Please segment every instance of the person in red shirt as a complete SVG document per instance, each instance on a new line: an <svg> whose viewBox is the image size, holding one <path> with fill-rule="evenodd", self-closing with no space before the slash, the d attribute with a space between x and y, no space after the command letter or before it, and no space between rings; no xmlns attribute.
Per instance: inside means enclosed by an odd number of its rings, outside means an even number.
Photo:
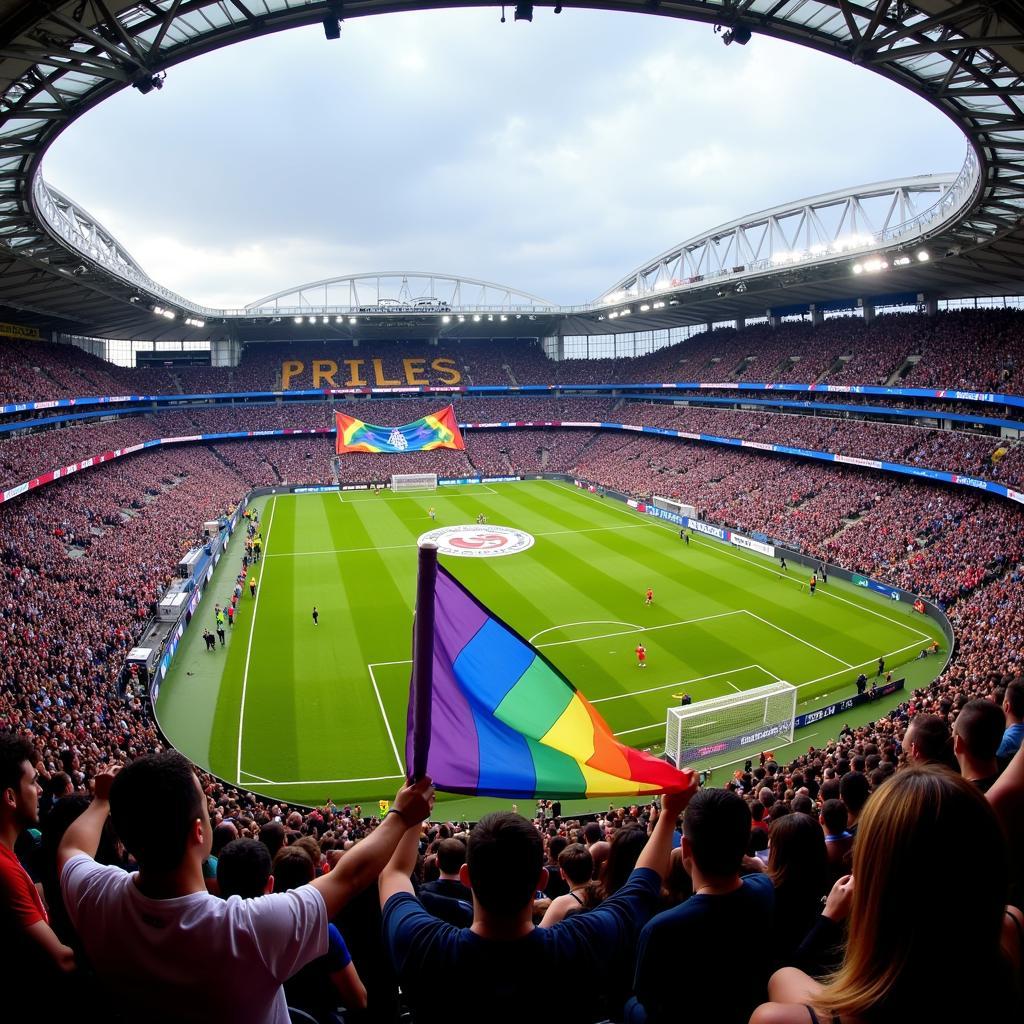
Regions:
<svg viewBox="0 0 1024 1024"><path fill-rule="evenodd" d="M637 667L642 668L646 667L646 649L641 642L637 647L635 652L637 659Z"/></svg>
<svg viewBox="0 0 1024 1024"><path fill-rule="evenodd" d="M652 588L648 588L646 591L645 600L645 605L652 605L654 597Z"/></svg>
<svg viewBox="0 0 1024 1024"><path fill-rule="evenodd" d="M70 973L76 967L73 951L62 943L50 926L36 887L13 851L22 831L39 824L38 808L41 791L35 766L35 751L27 740L9 733L0 733L0 948L13 951L13 960L5 959L5 970L16 971L9 977L44 979L48 968Z"/></svg>

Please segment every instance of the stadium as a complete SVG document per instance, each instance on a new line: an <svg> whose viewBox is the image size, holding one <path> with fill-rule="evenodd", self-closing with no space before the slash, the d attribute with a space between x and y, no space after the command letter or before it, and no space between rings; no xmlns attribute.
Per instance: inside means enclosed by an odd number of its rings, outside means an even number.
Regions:
<svg viewBox="0 0 1024 1024"><path fill-rule="evenodd" d="M943 114L967 143L959 169L836 187L712 225L566 303L464 269L347 270L220 309L158 282L99 219L43 177L43 159L75 121L125 89L147 98L186 62L289 29L322 25L327 46L363 17L459 7L436 3L161 0L132 4L74 1L6 5L0 15L0 867L9 1019L215 1020L428 1022L470 1011L501 1020L666 1021L685 1013L720 1022L1015 1019L1024 980L1024 677L1024 14L1018 4L915 0L710 0L508 7L513 22L596 11L700 23L732 48L770 38L871 70Z"/></svg>

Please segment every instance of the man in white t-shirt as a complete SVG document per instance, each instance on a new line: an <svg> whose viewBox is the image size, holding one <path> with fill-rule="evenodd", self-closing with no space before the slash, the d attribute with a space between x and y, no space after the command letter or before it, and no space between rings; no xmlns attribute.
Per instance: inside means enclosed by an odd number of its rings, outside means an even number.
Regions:
<svg viewBox="0 0 1024 1024"><path fill-rule="evenodd" d="M94 803L69 827L59 848L58 864L65 903L91 963L112 994L117 1012L128 1020L270 1024L289 1024L282 982L310 961L328 952L327 923L350 899L376 879L408 828L429 816L434 794L428 778L402 789L379 827L340 859L334 870L293 891L246 900L234 896L225 901L207 893L201 866L211 850L212 834L206 798L189 762L175 751L141 758L119 772L116 767L96 777ZM108 810L118 834L140 866L133 875L94 861Z"/></svg>

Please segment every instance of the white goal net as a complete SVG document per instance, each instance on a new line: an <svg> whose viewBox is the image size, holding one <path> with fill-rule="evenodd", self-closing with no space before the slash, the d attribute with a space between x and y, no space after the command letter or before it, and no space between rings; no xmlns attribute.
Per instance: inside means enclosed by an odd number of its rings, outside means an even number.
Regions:
<svg viewBox="0 0 1024 1024"><path fill-rule="evenodd" d="M797 688L787 682L777 682L742 692L696 702L688 706L668 708L665 753L679 767L708 757L721 755L729 751L758 744L778 744L791 742L793 738Z"/></svg>
<svg viewBox="0 0 1024 1024"><path fill-rule="evenodd" d="M425 473L418 474L400 474L391 476L391 490L396 493L403 491L424 490L437 490L437 474Z"/></svg>

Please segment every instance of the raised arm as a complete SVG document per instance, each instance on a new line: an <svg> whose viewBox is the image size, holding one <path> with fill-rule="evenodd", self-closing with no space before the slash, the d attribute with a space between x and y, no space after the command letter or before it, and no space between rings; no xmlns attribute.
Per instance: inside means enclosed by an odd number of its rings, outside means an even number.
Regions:
<svg viewBox="0 0 1024 1024"><path fill-rule="evenodd" d="M373 833L359 842L345 854L330 873L315 879L311 884L321 892L326 904L328 917L332 917L357 894L377 879L393 855L401 839L430 815L434 800L434 790L429 777L410 785L405 785L397 794L391 810Z"/></svg>
<svg viewBox="0 0 1024 1024"><path fill-rule="evenodd" d="M109 813L109 796L112 783L120 769L121 765L113 765L96 775L94 782L94 797L88 808L67 828L58 849L57 859L58 875L72 857L82 854L94 859L98 849L103 829Z"/></svg>
<svg viewBox="0 0 1024 1024"><path fill-rule="evenodd" d="M636 867L654 870L663 879L667 878L670 868L672 838L677 820L699 787L698 774L688 770L684 770L689 777L689 787L681 792L663 795L661 802L661 809L648 842L637 860Z"/></svg>

